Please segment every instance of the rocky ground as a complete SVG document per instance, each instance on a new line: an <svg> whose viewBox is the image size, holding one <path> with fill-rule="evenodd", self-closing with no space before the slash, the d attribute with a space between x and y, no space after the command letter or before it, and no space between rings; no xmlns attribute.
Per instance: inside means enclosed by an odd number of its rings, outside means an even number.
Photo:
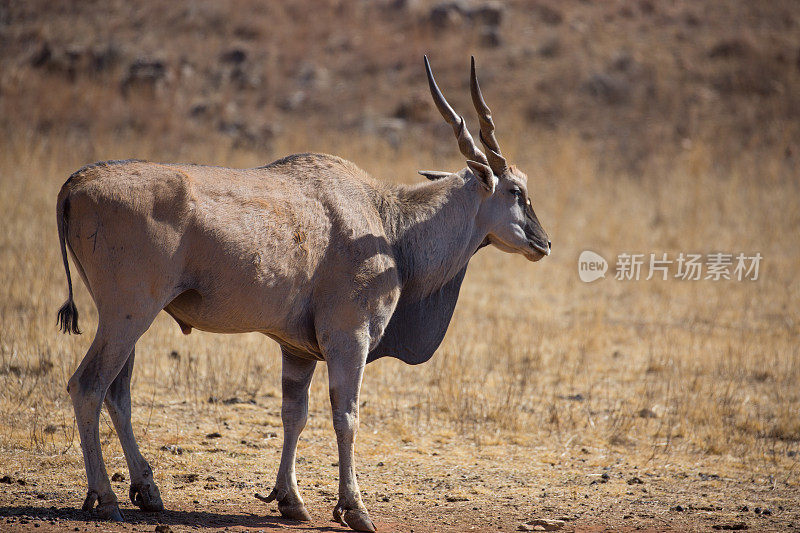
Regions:
<svg viewBox="0 0 800 533"><path fill-rule="evenodd" d="M400 437L382 432L367 420L362 426L357 449L362 497L380 531L414 532L463 531L535 531L538 523L568 531L638 530L667 531L748 529L755 531L800 530L800 511L797 488L762 472L762 467L741 464L731 457L687 456L639 448L602 446L564 447L558 436L536 443L498 436L494 444L477 445L472 437L434 428ZM157 514L140 512L127 501L127 472L113 433L105 430L108 467L127 523L115 524L97 521L90 513L79 511L85 485L78 449L34 457L21 453L7 460L0 478L0 529L51 531L165 531L212 530L253 531L292 529L304 531L345 531L330 518L336 499L336 443L324 413L315 413L300 442L298 464L299 483L313 522L302 524L280 519L276 505L259 502L254 493L268 494L280 455L280 429L275 418L279 398L263 397L252 403L219 404L218 409L225 422L196 421L194 409L178 404L153 415L143 449L153 465L167 511ZM182 432L176 445L173 426L178 423L194 429Z"/></svg>

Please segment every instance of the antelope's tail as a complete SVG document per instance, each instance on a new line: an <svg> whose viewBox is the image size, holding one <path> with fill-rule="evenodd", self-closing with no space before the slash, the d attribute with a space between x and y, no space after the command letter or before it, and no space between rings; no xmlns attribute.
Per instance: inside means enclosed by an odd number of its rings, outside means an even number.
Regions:
<svg viewBox="0 0 800 533"><path fill-rule="evenodd" d="M66 301L59 310L57 314L57 324L59 328L63 333L74 334L80 334L81 332L78 326L78 311L73 298L73 291L66 247L66 237L68 225L69 207L69 190L68 183L65 183L58 196L56 210L59 242L68 286L68 297Z"/></svg>

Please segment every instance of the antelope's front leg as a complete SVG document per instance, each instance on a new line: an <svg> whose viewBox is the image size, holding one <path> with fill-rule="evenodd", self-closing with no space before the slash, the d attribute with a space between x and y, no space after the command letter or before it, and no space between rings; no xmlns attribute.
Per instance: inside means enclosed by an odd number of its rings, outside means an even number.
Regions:
<svg viewBox="0 0 800 533"><path fill-rule="evenodd" d="M328 354L329 386L333 423L337 438L339 458L339 500L333 512L333 519L357 531L375 532L375 527L362 501L354 468L354 444L359 422L359 394L366 358L366 350L359 354L337 352Z"/></svg>
<svg viewBox="0 0 800 533"><path fill-rule="evenodd" d="M266 501L277 500L280 513L285 518L301 521L311 520L298 489L295 471L296 450L299 437L307 422L308 408L308 392L317 361L302 359L289 354L284 349L282 357L282 405L281 414L284 432L284 443L275 487Z"/></svg>

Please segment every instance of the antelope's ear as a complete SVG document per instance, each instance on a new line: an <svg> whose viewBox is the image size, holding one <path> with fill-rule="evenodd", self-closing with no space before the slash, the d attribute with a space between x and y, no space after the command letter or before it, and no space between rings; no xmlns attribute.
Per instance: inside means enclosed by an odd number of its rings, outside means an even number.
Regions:
<svg viewBox="0 0 800 533"><path fill-rule="evenodd" d="M421 170L417 172L423 176L430 180L436 180L444 178L450 176L451 174L450 172L440 171L425 170Z"/></svg>
<svg viewBox="0 0 800 533"><path fill-rule="evenodd" d="M490 167L482 163L471 160L467 160L467 165L483 186L488 190L490 194L494 194L497 179Z"/></svg>

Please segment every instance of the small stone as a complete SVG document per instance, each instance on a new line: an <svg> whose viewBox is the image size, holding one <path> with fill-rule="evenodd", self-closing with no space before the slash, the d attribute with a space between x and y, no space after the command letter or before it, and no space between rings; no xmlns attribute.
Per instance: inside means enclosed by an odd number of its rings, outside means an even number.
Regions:
<svg viewBox="0 0 800 533"><path fill-rule="evenodd" d="M14 481L12 477L8 475L4 475L1 479L0 477L0 483L7 484L12 484Z"/></svg>
<svg viewBox="0 0 800 533"><path fill-rule="evenodd" d="M125 475L119 472L115 472L111 477L111 481L116 482L121 482L125 481Z"/></svg>
<svg viewBox="0 0 800 533"><path fill-rule="evenodd" d="M761 514L761 510L762 511L760 507L755 507L753 511L754 511L755 514Z"/></svg>
<svg viewBox="0 0 800 533"><path fill-rule="evenodd" d="M749 507L746 505L742 505L739 510L742 512L749 512Z"/></svg>
<svg viewBox="0 0 800 533"><path fill-rule="evenodd" d="M533 526L528 525L528 524L523 523L518 526L517 530L519 531L523 531L527 532L534 531Z"/></svg>
<svg viewBox="0 0 800 533"><path fill-rule="evenodd" d="M211 439L220 438L223 436L218 432L213 432L206 435L206 438Z"/></svg>
<svg viewBox="0 0 800 533"><path fill-rule="evenodd" d="M673 509L675 511L680 512L684 511L684 507L680 505L676 505Z"/></svg>
<svg viewBox="0 0 800 533"><path fill-rule="evenodd" d="M767 508L762 511L762 515L767 516L773 515L771 509Z"/></svg>
<svg viewBox="0 0 800 533"><path fill-rule="evenodd" d="M644 484L644 482L638 477L635 476L626 481L628 485L640 484Z"/></svg>
<svg viewBox="0 0 800 533"><path fill-rule="evenodd" d="M156 526L155 531L157 533L172 533L172 530L169 525L164 524L160 524Z"/></svg>
<svg viewBox="0 0 800 533"><path fill-rule="evenodd" d="M637 414L640 418L644 418L648 419L653 418L658 418L658 415L652 409L646 408L641 408L637 413Z"/></svg>
<svg viewBox="0 0 800 533"><path fill-rule="evenodd" d="M164 451L168 451L174 455L182 455L184 451L182 447L179 446L174 444L169 444L171 445L165 445L160 448L160 449Z"/></svg>
<svg viewBox="0 0 800 533"><path fill-rule="evenodd" d="M538 531L556 531L564 527L566 521L554 519L534 519L527 522L531 526L544 528ZM535 531L538 529L534 529Z"/></svg>
<svg viewBox="0 0 800 533"><path fill-rule="evenodd" d="M737 522L739 523L719 524L712 525L712 529L717 530L745 530L749 527L743 522Z"/></svg>

